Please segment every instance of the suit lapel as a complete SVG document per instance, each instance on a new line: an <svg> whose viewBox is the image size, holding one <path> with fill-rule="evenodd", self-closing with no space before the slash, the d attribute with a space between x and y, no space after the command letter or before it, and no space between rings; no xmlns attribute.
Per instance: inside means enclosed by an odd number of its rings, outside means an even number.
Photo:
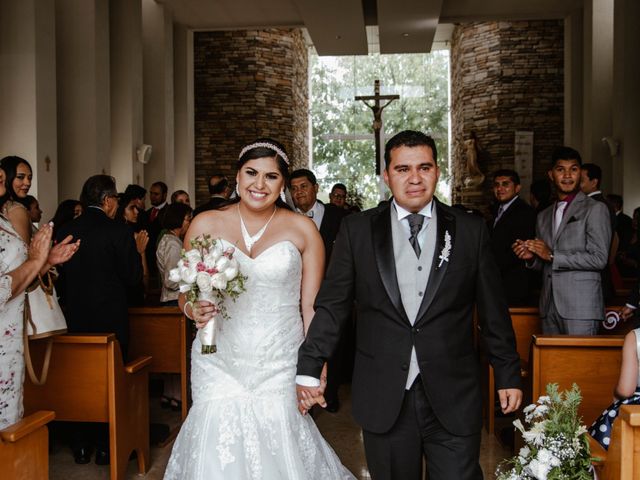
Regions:
<svg viewBox="0 0 640 480"><path fill-rule="evenodd" d="M391 202L388 202L386 207L380 209L379 213L372 218L372 236L374 252L378 270L384 287L389 298L396 309L407 323L410 323L403 306L396 275L396 270L393 245L391 220L390 216Z"/></svg>
<svg viewBox="0 0 640 480"><path fill-rule="evenodd" d="M447 245L447 241L446 237L448 236L450 245L449 255L452 253L455 242L455 229L456 225L454 216L445 210L438 201L434 199L436 201L437 217L437 238L435 251L433 253L433 259L428 282L423 299L416 317L416 324L423 317L433 301L448 267L449 262L439 258Z"/></svg>

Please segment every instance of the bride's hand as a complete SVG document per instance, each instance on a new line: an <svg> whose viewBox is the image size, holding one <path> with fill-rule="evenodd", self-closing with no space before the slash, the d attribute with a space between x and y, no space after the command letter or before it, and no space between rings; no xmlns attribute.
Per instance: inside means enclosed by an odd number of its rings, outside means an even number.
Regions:
<svg viewBox="0 0 640 480"><path fill-rule="evenodd" d="M192 308L192 318L195 322L197 328L200 329L204 327L215 315L217 312L215 305L208 301L202 300L193 303Z"/></svg>

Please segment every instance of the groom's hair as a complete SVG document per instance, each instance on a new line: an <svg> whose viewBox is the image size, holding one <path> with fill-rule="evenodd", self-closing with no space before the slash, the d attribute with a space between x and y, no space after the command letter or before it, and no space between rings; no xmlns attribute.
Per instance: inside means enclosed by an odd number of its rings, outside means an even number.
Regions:
<svg viewBox="0 0 640 480"><path fill-rule="evenodd" d="M385 169L387 169L391 159L391 151L396 148L404 146L409 147L427 146L431 148L434 161L437 162L437 151L435 142L433 138L419 131L406 130L397 134L387 141L385 148L384 158L385 160Z"/></svg>

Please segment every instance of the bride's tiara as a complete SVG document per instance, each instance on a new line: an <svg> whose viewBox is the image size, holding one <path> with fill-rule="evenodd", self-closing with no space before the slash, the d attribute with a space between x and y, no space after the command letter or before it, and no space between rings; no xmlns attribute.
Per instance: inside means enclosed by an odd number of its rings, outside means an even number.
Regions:
<svg viewBox="0 0 640 480"><path fill-rule="evenodd" d="M265 142L257 142L248 145L244 147L241 151L239 155L239 160L246 152L255 148L266 148L270 149L274 151L284 160L287 165L291 164L288 157L284 152L284 151L275 145L271 143Z"/></svg>

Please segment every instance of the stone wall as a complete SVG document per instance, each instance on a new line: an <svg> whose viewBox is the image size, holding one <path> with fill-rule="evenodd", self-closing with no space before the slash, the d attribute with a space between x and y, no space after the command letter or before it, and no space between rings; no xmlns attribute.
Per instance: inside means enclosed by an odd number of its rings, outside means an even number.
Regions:
<svg viewBox="0 0 640 480"><path fill-rule="evenodd" d="M485 211L492 200L491 185L492 174L498 168L514 168L514 140L516 131L530 131L534 132L533 161L533 180L544 177L549 167L552 149L563 142L563 22L559 20L543 21L491 22L463 24L456 26L453 34L451 52L452 164L452 201ZM478 157L479 166L486 178L481 185L465 189L463 182L466 175L467 156L464 143L473 132L477 135L481 147Z"/></svg>
<svg viewBox="0 0 640 480"><path fill-rule="evenodd" d="M207 182L210 175L219 171L226 174L234 181L237 157L242 147L259 137L271 137L283 143L295 167L308 164L308 55L303 35L299 29L270 29L241 31L199 32L194 34L194 80L196 204L208 200Z"/></svg>

